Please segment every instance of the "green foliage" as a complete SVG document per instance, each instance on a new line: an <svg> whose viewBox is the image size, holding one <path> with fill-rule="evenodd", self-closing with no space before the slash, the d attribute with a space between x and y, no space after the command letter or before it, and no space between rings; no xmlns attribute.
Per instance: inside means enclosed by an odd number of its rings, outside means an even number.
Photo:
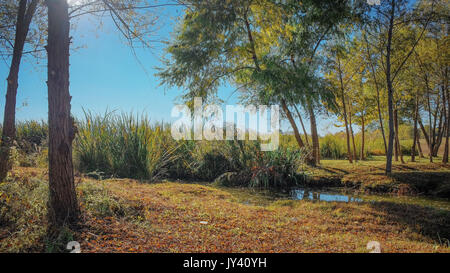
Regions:
<svg viewBox="0 0 450 273"><path fill-rule="evenodd" d="M48 183L40 180L24 178L25 179L17 179L0 184L0 226L10 234L0 241L0 252L20 252L39 251L46 234L46 220L48 193Z"/></svg>
<svg viewBox="0 0 450 273"><path fill-rule="evenodd" d="M155 180L167 175L168 171L167 167L170 161L174 160L174 153L177 149L179 145L170 137L170 130L164 128L163 124L152 125L149 119L144 116L140 118L131 114L123 114L119 115L112 113L107 113L102 116L89 113L85 113L85 120L78 122L79 133L74 143L74 149L75 161L79 170L86 173L98 171L102 172L109 176L133 178L148 180Z"/></svg>
<svg viewBox="0 0 450 273"><path fill-rule="evenodd" d="M48 150L47 146L48 138L48 126L46 122L42 121L41 122L35 121L25 121L23 122L18 122L16 126L16 138L14 144L10 151L10 158L13 166L30 167L48 167ZM1 132L1 125L0 127L0 134Z"/></svg>
<svg viewBox="0 0 450 273"><path fill-rule="evenodd" d="M105 178L109 176L150 180L155 180L165 178L211 181L228 172L236 172L241 174L242 185L257 187L286 187L297 181L298 177L296 173L303 161L304 151L288 148L281 148L277 151L271 152L261 152L260 144L255 141L192 141L188 140L177 142L173 140L169 130L163 130L162 126L151 125L149 120L145 118L140 119L131 115L117 115L113 113L109 113L102 116L86 113L85 120L78 123L79 133L74 143L74 154L76 163L79 170L97 178ZM115 211L116 203L112 200L97 200L96 207L103 207L102 213L109 213Z"/></svg>
<svg viewBox="0 0 450 273"><path fill-rule="evenodd" d="M335 135L327 135L321 139L320 144L320 150L321 156L322 158L333 159L342 159L346 158L347 154L347 150L345 144L345 139L343 139L339 136Z"/></svg>
<svg viewBox="0 0 450 273"><path fill-rule="evenodd" d="M79 188L79 192L80 200L85 208L89 211L95 216L104 217L117 217L124 216L126 211L126 207L124 205L119 199L112 196L101 184L95 183L83 183Z"/></svg>
<svg viewBox="0 0 450 273"><path fill-rule="evenodd" d="M285 149L280 148L279 150L263 153L258 153L255 163L251 169L251 179L249 185L250 187L267 188L289 188L294 186L301 181L303 177L298 174L297 171L301 165L305 162L304 154L301 150Z"/></svg>
<svg viewBox="0 0 450 273"><path fill-rule="evenodd" d="M42 120L41 122L35 121L27 121L23 122L19 122L16 126L16 139L18 147L23 151L27 153L35 152L37 146L38 147L47 146L48 136L48 124Z"/></svg>

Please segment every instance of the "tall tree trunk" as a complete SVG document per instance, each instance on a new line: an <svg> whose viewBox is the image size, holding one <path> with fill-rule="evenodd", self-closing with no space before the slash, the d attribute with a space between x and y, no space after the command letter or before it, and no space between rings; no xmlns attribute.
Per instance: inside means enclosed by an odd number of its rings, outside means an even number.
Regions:
<svg viewBox="0 0 450 273"><path fill-rule="evenodd" d="M433 143L432 134L433 136L432 127L432 115L431 110L430 93L428 86L427 88L426 87L427 93L427 101L429 113L428 112L429 118L429 139L428 143L429 149L429 159L432 164L433 161L433 153L432 155L433 147ZM427 82L427 87L428 85L428 83Z"/></svg>
<svg viewBox="0 0 450 273"><path fill-rule="evenodd" d="M417 145L419 153L420 158L425 158L425 157L422 150L420 141L420 137L418 134L417 141Z"/></svg>
<svg viewBox="0 0 450 273"><path fill-rule="evenodd" d="M361 160L365 160L365 117L363 112L361 118L362 123L361 130L361 157L360 155Z"/></svg>
<svg viewBox="0 0 450 273"><path fill-rule="evenodd" d="M376 72L372 59L369 42L368 41L366 36L364 36L366 42L367 48L367 52L373 77L375 85L376 93L377 110L381 133L383 138L385 154L387 154L387 145L382 115L381 109L380 96L380 90L377 79Z"/></svg>
<svg viewBox="0 0 450 273"><path fill-rule="evenodd" d="M282 98L281 103L282 108L286 115L293 129L294 133L294 135L300 148L306 147L305 146L303 142L299 133L298 128L292 115L284 99L283 100Z"/></svg>
<svg viewBox="0 0 450 273"><path fill-rule="evenodd" d="M446 135L444 152L443 157L443 163L448 163L449 161L449 148L450 128L450 94L447 90L446 94L447 102L447 117L446 115L447 122Z"/></svg>
<svg viewBox="0 0 450 273"><path fill-rule="evenodd" d="M431 145L430 144L430 139L428 134L422 122L420 115L418 117L418 122L420 126L420 128L423 134L426 141L427 146Z"/></svg>
<svg viewBox="0 0 450 273"><path fill-rule="evenodd" d="M74 182L74 177L72 159L72 143L76 133L76 129L74 125L74 121L70 114L71 108L71 97L69 91L69 56L70 40L69 36L70 26L68 11L68 5L66 0L46 0L48 11L48 43L47 47L48 57L48 83L49 131L49 187L50 191L49 210L49 220L52 225L59 226L66 224L73 224L77 222L79 215L79 210Z"/></svg>
<svg viewBox="0 0 450 273"><path fill-rule="evenodd" d="M304 123L299 110L297 106L294 103L294 109L295 109L300 121L302 128L302 129L304 133L306 144L309 147L310 146L307 132L305 128Z"/></svg>
<svg viewBox="0 0 450 273"><path fill-rule="evenodd" d="M413 142L411 152L411 162L415 162L416 150L416 145L418 138L418 117L419 107L418 94L416 94L415 104L414 115L414 123Z"/></svg>
<svg viewBox="0 0 450 273"><path fill-rule="evenodd" d="M308 101L308 106L310 118L312 141L313 159L316 165L321 163L320 162L320 149L318 132L317 127L316 119L312 103Z"/></svg>
<svg viewBox="0 0 450 273"><path fill-rule="evenodd" d="M357 160L357 154L355 141L353 129L352 124L352 110L351 103L349 103L350 107L349 108L349 126L352 140L353 152L353 157L356 162Z"/></svg>
<svg viewBox="0 0 450 273"><path fill-rule="evenodd" d="M443 163L448 163L449 161L449 152L450 146L449 148L450 128L450 93L448 90L448 79L447 77L448 67L445 68L444 77L444 85L443 83L444 92L446 99L447 104L446 113L447 126L446 135L445 146L443 158ZM445 106L445 101L444 104Z"/></svg>
<svg viewBox="0 0 450 273"><path fill-rule="evenodd" d="M394 136L394 158L397 163L399 160L399 150L398 133L398 128L397 115L397 111L398 110L394 109L394 129L395 127Z"/></svg>
<svg viewBox="0 0 450 273"><path fill-rule="evenodd" d="M444 134L446 131L446 116L445 97L443 97L442 102L443 102L443 106L441 112L440 110L439 124L438 131L436 136L436 140L434 146L433 152L433 156L436 157L438 156L439 149L442 143L442 141Z"/></svg>
<svg viewBox="0 0 450 273"><path fill-rule="evenodd" d="M391 77L391 50L393 33L395 12L395 0L391 0L390 22L389 23L388 36L386 58L386 78L388 93L388 102L389 124L389 139L386 163L386 174L392 174L392 158L394 135L394 130L393 107L393 94L394 92Z"/></svg>
<svg viewBox="0 0 450 273"><path fill-rule="evenodd" d="M341 96L343 107L343 116L345 125L346 133L347 153L349 162L353 164L353 159L351 150L350 145L350 136L348 124L347 114L347 110L345 96L344 86L342 77L342 73L339 55L337 58L338 63L339 77L341 89Z"/></svg>
<svg viewBox="0 0 450 273"><path fill-rule="evenodd" d="M402 164L406 163L404 161L399 138L399 134L398 119L398 111L396 108L394 111L394 118L395 134L395 138L397 150L397 153L400 158Z"/></svg>
<svg viewBox="0 0 450 273"><path fill-rule="evenodd" d="M16 99L18 87L19 70L26 38L28 34L31 21L39 1L35 0L32 1L27 8L27 0L20 0L16 24L15 37L12 60L11 63L9 73L7 80L7 88L5 105L2 138L0 149L0 182L6 178L7 174L11 167L9 158L10 150L14 142L16 133L15 124Z"/></svg>

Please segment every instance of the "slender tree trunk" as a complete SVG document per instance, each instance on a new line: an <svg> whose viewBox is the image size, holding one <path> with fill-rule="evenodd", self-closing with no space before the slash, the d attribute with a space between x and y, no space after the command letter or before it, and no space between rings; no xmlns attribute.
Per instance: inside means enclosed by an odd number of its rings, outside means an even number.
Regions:
<svg viewBox="0 0 450 273"><path fill-rule="evenodd" d="M387 153L387 144L384 127L381 109L380 96L380 90L377 79L376 72L372 59L369 42L368 41L366 36L364 36L367 46L367 53L370 64L375 85L376 92L376 96L377 108L379 122L384 144L385 156Z"/></svg>
<svg viewBox="0 0 450 273"><path fill-rule="evenodd" d="M26 38L28 34L31 21L36 9L36 7L39 1L33 0L29 5L27 10L27 0L20 0L19 5L16 26L15 38L12 59L7 80L7 88L5 104L2 138L0 146L0 182L6 178L7 174L11 167L11 164L9 158L10 150L14 142L16 133L15 122L16 100L18 85L19 70Z"/></svg>
<svg viewBox="0 0 450 273"><path fill-rule="evenodd" d="M285 100L283 99L282 98L281 103L282 108L286 115L293 129L294 133L294 135L300 148L306 147L305 146L303 142L299 133L298 128L292 115L292 114L288 108L288 107Z"/></svg>
<svg viewBox="0 0 450 273"><path fill-rule="evenodd" d="M305 128L304 123L299 110L297 106L294 103L294 109L295 109L300 121L302 128L302 129L304 133L306 144L309 147L310 146L307 132Z"/></svg>
<svg viewBox="0 0 450 273"><path fill-rule="evenodd" d="M400 157L401 163L405 163L404 161L399 138L399 134L398 119L398 111L396 108L394 111L394 120L395 132L395 136L396 146L398 150L397 151L398 156Z"/></svg>
<svg viewBox="0 0 450 273"><path fill-rule="evenodd" d="M416 145L418 138L418 117L419 107L418 94L416 94L415 104L414 115L414 130L413 134L414 134L412 147L411 152L411 162L415 162L416 150Z"/></svg>
<svg viewBox="0 0 450 273"><path fill-rule="evenodd" d="M417 141L417 145L419 153L420 158L425 158L425 157L422 150L420 141L420 137L418 134Z"/></svg>
<svg viewBox="0 0 450 273"><path fill-rule="evenodd" d="M432 129L432 116L431 109L430 94L429 89L427 86L427 101L429 113L429 139L428 143L429 149L429 157L431 164L433 161L433 153L432 155L433 150ZM428 86L428 84L426 85Z"/></svg>
<svg viewBox="0 0 450 273"><path fill-rule="evenodd" d="M50 191L49 210L49 220L52 225L59 226L66 224L75 224L79 216L79 209L75 190L72 157L72 143L76 133L76 129L74 125L74 121L70 114L71 108L71 97L69 91L69 54L70 40L69 36L70 26L68 11L68 5L66 0L46 0L48 11L48 43L47 47L48 57L48 95L49 117L49 187Z"/></svg>
<svg viewBox="0 0 450 273"><path fill-rule="evenodd" d="M361 157L360 155L361 160L365 160L365 117L363 112L361 118L362 123L361 130Z"/></svg>
<svg viewBox="0 0 450 273"><path fill-rule="evenodd" d="M350 145L350 136L348 124L347 114L347 110L345 97L343 80L342 77L342 73L339 55L337 58L338 63L339 77L341 88L341 96L343 107L343 116L345 125L346 133L346 137L347 149L348 159L350 163L353 163L353 159L351 150Z"/></svg>
<svg viewBox="0 0 450 273"><path fill-rule="evenodd" d="M392 172L392 158L394 135L394 130L393 107L393 94L394 92L392 84L391 75L391 51L393 31L394 26L395 6L395 0L391 0L390 22L389 23L388 36L386 58L386 78L388 93L388 102L389 124L389 139L386 164L386 174L390 175Z"/></svg>
<svg viewBox="0 0 450 273"><path fill-rule="evenodd" d="M396 132L394 132L394 161L397 162L399 161L398 152L398 144L396 134ZM395 117L394 119L394 128L395 126ZM395 114L395 109L394 111L394 116Z"/></svg>
<svg viewBox="0 0 450 273"><path fill-rule="evenodd" d="M397 163L399 160L399 150L398 133L398 128L397 115L397 111L398 110L394 109L394 126L395 130L394 135L394 159Z"/></svg>
<svg viewBox="0 0 450 273"><path fill-rule="evenodd" d="M312 139L313 159L316 165L321 163L320 162L320 149L318 132L317 127L316 119L313 107L311 102L309 102L308 105L309 112L310 118L311 131Z"/></svg>
<svg viewBox="0 0 450 273"><path fill-rule="evenodd" d="M448 90L448 82L447 77L448 67L445 68L444 77L444 85L443 83L444 92L446 99L447 104L446 113L447 126L446 135L445 146L443 158L443 163L448 163L449 161L449 152L450 146L449 148L450 128L450 93ZM445 101L444 104L445 106Z"/></svg>
<svg viewBox="0 0 450 273"><path fill-rule="evenodd" d="M422 122L420 115L418 117L418 122L420 126L420 128L423 134L426 141L427 146L430 146L430 141L429 136Z"/></svg>
<svg viewBox="0 0 450 273"><path fill-rule="evenodd" d="M439 115L438 113L439 118L436 117L435 122L436 124L436 120L440 120L438 122L437 129L437 133L436 130L436 126L434 129L434 138L433 153L433 157L437 157L438 155L438 151L440 147L440 145L442 141L443 133L445 125L444 126L445 120L445 115L442 107L440 111L439 109ZM445 104L445 101L443 101L443 104Z"/></svg>
<svg viewBox="0 0 450 273"><path fill-rule="evenodd" d="M447 121L446 136L444 153L443 158L443 163L448 163L449 161L449 152L450 146L449 148L450 129L450 94L447 89L446 92L447 108L447 115L446 117ZM446 90L447 88L447 87L445 88Z"/></svg>
<svg viewBox="0 0 450 273"><path fill-rule="evenodd" d="M437 106L433 114L433 119L432 136L432 150L431 152L434 158L434 153L437 142L437 136L438 134L436 132L437 124L439 113L439 107ZM439 104L439 98L438 100L438 106Z"/></svg>
<svg viewBox="0 0 450 273"><path fill-rule="evenodd" d="M357 155L355 140L354 135L352 124L352 108L350 103L349 102L350 107L349 108L349 126L352 140L353 152L353 157L356 162L358 158Z"/></svg>

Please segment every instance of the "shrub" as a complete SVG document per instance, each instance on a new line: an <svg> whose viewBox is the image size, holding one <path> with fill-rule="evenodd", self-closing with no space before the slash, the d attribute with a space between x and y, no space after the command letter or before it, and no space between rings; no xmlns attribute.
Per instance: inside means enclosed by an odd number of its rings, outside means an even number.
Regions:
<svg viewBox="0 0 450 273"><path fill-rule="evenodd" d="M39 122L35 121L25 121L23 122L19 122L16 126L16 140L18 148L22 151L27 154L35 153L39 148L39 147L43 147L47 146L48 138L48 124L43 121Z"/></svg>
<svg viewBox="0 0 450 273"><path fill-rule="evenodd" d="M251 178L249 184L250 187L268 188L288 188L297 185L301 177L297 174L297 170L304 161L306 159L301 156L306 154L299 150L285 149L281 148L277 150L263 153L258 153L257 156L253 162L254 164L251 169Z"/></svg>
<svg viewBox="0 0 450 273"><path fill-rule="evenodd" d="M320 150L321 156L322 158L335 159L342 159L346 158L347 154L347 151L345 142L346 140L341 138L337 135L327 135L321 139L320 142Z"/></svg>
<svg viewBox="0 0 450 273"><path fill-rule="evenodd" d="M24 178L25 179L18 179L0 184L0 225L8 231L9 235L0 241L0 252L18 252L41 251L42 246L45 239L47 223L46 218L48 194L48 183L40 180Z"/></svg>
<svg viewBox="0 0 450 273"><path fill-rule="evenodd" d="M218 150L214 150L206 153L201 160L198 165L198 167L195 171L195 175L197 178L204 179L208 181L212 181L213 180L222 174L231 170L231 164L227 158Z"/></svg>

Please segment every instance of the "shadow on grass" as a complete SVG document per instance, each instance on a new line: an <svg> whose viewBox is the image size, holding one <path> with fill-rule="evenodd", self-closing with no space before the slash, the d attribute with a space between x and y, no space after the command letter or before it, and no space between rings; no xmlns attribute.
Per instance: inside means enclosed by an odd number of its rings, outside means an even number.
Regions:
<svg viewBox="0 0 450 273"><path fill-rule="evenodd" d="M410 171L406 172L395 172L390 176L400 183L406 184L412 187L416 193L421 194L430 195L445 198L450 198L450 172L441 172L419 171Z"/></svg>
<svg viewBox="0 0 450 273"><path fill-rule="evenodd" d="M375 202L370 205L376 210L385 212L387 221L405 225L406 225L409 230L416 232L425 236L448 247L450 246L450 211L447 210L408 204L403 204L388 202Z"/></svg>

